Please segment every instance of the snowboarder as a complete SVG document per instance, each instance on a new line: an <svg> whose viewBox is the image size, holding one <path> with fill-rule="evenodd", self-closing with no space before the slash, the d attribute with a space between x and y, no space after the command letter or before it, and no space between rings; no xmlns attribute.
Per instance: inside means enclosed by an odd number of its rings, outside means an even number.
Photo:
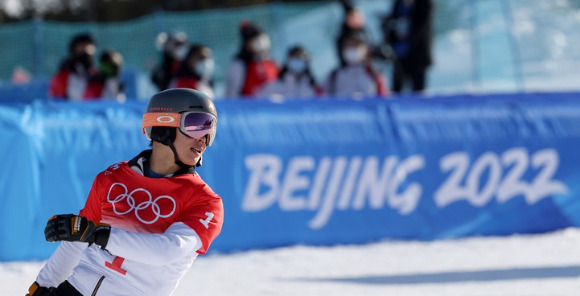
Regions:
<svg viewBox="0 0 580 296"><path fill-rule="evenodd" d="M203 93L190 89L170 89L156 94L150 99L143 117L143 132L151 142L152 150L145 150L131 160L112 165L96 177L84 207L79 214L56 215L49 219L45 229L45 237L50 242L61 241L60 245L48 260L31 286L27 295L33 296L88 295L171 295L179 281L199 254L205 254L221 229L223 221L223 206L221 198L205 183L195 171L195 167L201 165L206 146L211 146L216 135L217 111L211 99Z"/></svg>

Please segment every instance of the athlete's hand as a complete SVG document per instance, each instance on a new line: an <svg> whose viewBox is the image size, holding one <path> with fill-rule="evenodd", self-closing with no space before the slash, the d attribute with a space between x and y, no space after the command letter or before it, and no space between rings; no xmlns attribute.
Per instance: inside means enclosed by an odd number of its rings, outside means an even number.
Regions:
<svg viewBox="0 0 580 296"><path fill-rule="evenodd" d="M108 241L110 233L110 225L102 223L97 223L90 221L86 218L81 216L70 214L64 215L55 215L48 220L45 230L45 237L48 242L61 241L79 241L83 242L94 243L104 248Z"/></svg>
<svg viewBox="0 0 580 296"><path fill-rule="evenodd" d="M48 295L51 291L54 288L48 288L39 286L39 284L35 281L29 288L28 293L24 296L41 296Z"/></svg>

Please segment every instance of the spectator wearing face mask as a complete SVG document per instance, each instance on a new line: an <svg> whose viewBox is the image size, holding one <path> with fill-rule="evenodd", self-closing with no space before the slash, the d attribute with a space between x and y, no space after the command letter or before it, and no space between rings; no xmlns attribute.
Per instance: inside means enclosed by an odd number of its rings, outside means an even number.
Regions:
<svg viewBox="0 0 580 296"><path fill-rule="evenodd" d="M373 97L380 96L385 97L389 94L383 76L372 68L368 46L358 34L351 34L344 37L340 47L340 59L345 62L330 72L323 85L324 93L329 96L354 98Z"/></svg>
<svg viewBox="0 0 580 296"><path fill-rule="evenodd" d="M277 80L268 83L262 90L258 96L276 99L309 99L321 94L321 90L318 86L309 68L309 57L307 52L302 46L296 45L291 48L288 52L286 60Z"/></svg>
<svg viewBox="0 0 580 296"><path fill-rule="evenodd" d="M212 52L210 48L201 44L193 44L190 48L185 58L182 62L175 78L171 84L171 88L191 88L202 92L210 97L214 97L213 84L212 77L214 69L214 61L212 57Z"/></svg>
<svg viewBox="0 0 580 296"><path fill-rule="evenodd" d="M350 0L340 0L341 4L343 8L344 14L344 19L343 19L339 35L336 41L336 48L341 64L345 64L345 60L342 60L342 55L340 54L341 48L341 44L343 43L344 39L351 35L355 34L361 37L364 42L368 44L369 38L365 28L365 17L362 11L357 8Z"/></svg>
<svg viewBox="0 0 580 296"><path fill-rule="evenodd" d="M57 72L52 78L50 82L49 93L51 97L70 100L82 100L91 98L91 96L87 91L87 87L91 78L98 73L93 64L93 58L96 51L95 41L91 35L87 33L81 33L73 37L69 44L69 53L66 59L63 60Z"/></svg>
<svg viewBox="0 0 580 296"><path fill-rule="evenodd" d="M126 98L124 91L124 86L120 79L121 69L123 62L123 58L121 54L113 50L105 50L101 55L99 61L99 67L97 75L94 75L89 81L86 93L91 99L97 99L114 100L120 102L124 102Z"/></svg>
<svg viewBox="0 0 580 296"><path fill-rule="evenodd" d="M187 34L180 32L169 34L164 32L159 34L156 41L157 48L162 52L162 58L161 63L154 68L151 78L152 82L156 85L159 91L167 89L177 73L181 62L185 56L188 50L187 43Z"/></svg>
<svg viewBox="0 0 580 296"><path fill-rule="evenodd" d="M278 77L278 69L276 63L269 57L270 43L270 38L260 28L248 22L242 22L240 29L242 40L242 46L239 52L236 56L228 69L226 77L226 97L232 98L245 97L243 98L255 97L264 86Z"/></svg>

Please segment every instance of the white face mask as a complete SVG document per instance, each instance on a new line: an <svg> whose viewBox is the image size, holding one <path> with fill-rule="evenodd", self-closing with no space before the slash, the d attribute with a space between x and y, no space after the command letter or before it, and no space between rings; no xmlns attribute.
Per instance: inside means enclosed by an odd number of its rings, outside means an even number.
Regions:
<svg viewBox="0 0 580 296"><path fill-rule="evenodd" d="M301 73L305 71L307 66L306 62L304 59L300 58L289 58L287 62L287 66L288 70L294 73Z"/></svg>
<svg viewBox="0 0 580 296"><path fill-rule="evenodd" d="M361 46L356 46L354 47L350 46L352 47L347 47L343 49L342 54L344 59L347 64L351 65L360 64L364 61L366 54L366 50L365 48Z"/></svg>
<svg viewBox="0 0 580 296"><path fill-rule="evenodd" d="M194 67L195 71L196 74L200 76L204 79L208 79L212 76L214 68L214 60L210 58L206 58L208 59L204 59L197 62L196 63Z"/></svg>
<svg viewBox="0 0 580 296"><path fill-rule="evenodd" d="M270 40L268 36L266 35L261 35L252 40L250 45L253 51L257 53L261 53L266 52L270 49Z"/></svg>
<svg viewBox="0 0 580 296"><path fill-rule="evenodd" d="M186 57L188 50L187 46L182 46L184 45L177 47L174 51L175 58L181 61L182 60Z"/></svg>

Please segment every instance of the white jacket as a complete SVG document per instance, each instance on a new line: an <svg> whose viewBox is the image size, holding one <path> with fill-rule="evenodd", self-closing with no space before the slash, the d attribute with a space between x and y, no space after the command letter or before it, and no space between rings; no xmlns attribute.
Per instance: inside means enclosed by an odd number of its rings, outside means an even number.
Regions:
<svg viewBox="0 0 580 296"><path fill-rule="evenodd" d="M287 73L282 79L278 79L269 83L259 92L258 97L277 99L310 99L316 97L316 91L314 86L312 86L309 77L305 76L299 77L291 73Z"/></svg>
<svg viewBox="0 0 580 296"><path fill-rule="evenodd" d="M385 85L384 79L380 74L375 78L365 65L353 65L341 67L331 72L326 79L323 85L323 90L325 95L339 97L359 98L381 96L387 95L385 93L381 94L380 91L384 91ZM382 90L379 86L379 82L381 84Z"/></svg>

